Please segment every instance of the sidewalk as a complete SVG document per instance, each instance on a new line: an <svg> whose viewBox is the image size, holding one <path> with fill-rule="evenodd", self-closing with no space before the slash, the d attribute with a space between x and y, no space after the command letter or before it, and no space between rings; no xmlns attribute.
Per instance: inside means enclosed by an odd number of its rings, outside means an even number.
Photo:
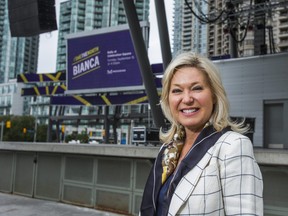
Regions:
<svg viewBox="0 0 288 216"><path fill-rule="evenodd" d="M112 213L100 211L90 208L80 207L72 205L56 202L50 201L31 198L26 197L17 195L10 194L0 193L0 216L119 216L121 215Z"/></svg>

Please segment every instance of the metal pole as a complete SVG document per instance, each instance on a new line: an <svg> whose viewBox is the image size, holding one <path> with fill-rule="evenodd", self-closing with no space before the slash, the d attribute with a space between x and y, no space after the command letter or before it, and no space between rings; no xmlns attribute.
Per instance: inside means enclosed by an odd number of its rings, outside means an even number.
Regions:
<svg viewBox="0 0 288 216"><path fill-rule="evenodd" d="M50 103L49 105L49 115L48 120L47 135L47 142L51 142L52 140L52 122L51 118L52 114L52 108Z"/></svg>
<svg viewBox="0 0 288 216"><path fill-rule="evenodd" d="M37 139L37 115L35 118L34 132L34 139L33 139L35 143Z"/></svg>
<svg viewBox="0 0 288 216"><path fill-rule="evenodd" d="M237 58L238 56L237 44L236 40L237 38L236 29L238 21L238 19L235 13L235 4L231 2L227 2L226 5L228 12L228 17L229 35L229 51L231 58Z"/></svg>
<svg viewBox="0 0 288 216"><path fill-rule="evenodd" d="M232 35L233 33L236 38L236 32L232 29L230 29L229 42L229 51L231 58L236 58L238 57L237 48L237 43L233 37Z"/></svg>
<svg viewBox="0 0 288 216"><path fill-rule="evenodd" d="M156 85L154 79L150 65L146 48L141 29L136 10L134 3L134 1L130 0L123 0L123 2L130 30L130 32L135 50L141 73L144 84L151 108L154 121L156 127L164 127L165 125L164 116L161 109L159 105L159 97L157 91Z"/></svg>
<svg viewBox="0 0 288 216"><path fill-rule="evenodd" d="M2 120L1 125L1 141L3 141L3 136L4 126L4 122Z"/></svg>
<svg viewBox="0 0 288 216"><path fill-rule="evenodd" d="M110 124L108 114L109 116L109 107L107 106L105 106L105 113L104 126L105 134L104 141L107 145L109 143L110 131Z"/></svg>
<svg viewBox="0 0 288 216"><path fill-rule="evenodd" d="M37 127L38 113L39 104L37 104L36 109L35 121L34 130L34 137L33 141L36 142L37 138L37 130L38 128Z"/></svg>
<svg viewBox="0 0 288 216"><path fill-rule="evenodd" d="M159 34L160 39L161 49L163 64L163 69L165 70L172 58L170 43L169 36L167 21L166 16L166 12L165 7L164 0L155 0L155 7L157 19Z"/></svg>

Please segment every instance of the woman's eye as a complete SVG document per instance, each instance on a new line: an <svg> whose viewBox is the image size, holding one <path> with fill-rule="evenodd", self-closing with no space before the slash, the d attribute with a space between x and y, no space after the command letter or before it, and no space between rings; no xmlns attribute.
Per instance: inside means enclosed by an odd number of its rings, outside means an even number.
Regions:
<svg viewBox="0 0 288 216"><path fill-rule="evenodd" d="M171 92L174 93L180 93L182 91L179 89L172 89Z"/></svg>
<svg viewBox="0 0 288 216"><path fill-rule="evenodd" d="M204 89L203 88L202 86L194 86L192 89L192 90L196 91L200 91Z"/></svg>

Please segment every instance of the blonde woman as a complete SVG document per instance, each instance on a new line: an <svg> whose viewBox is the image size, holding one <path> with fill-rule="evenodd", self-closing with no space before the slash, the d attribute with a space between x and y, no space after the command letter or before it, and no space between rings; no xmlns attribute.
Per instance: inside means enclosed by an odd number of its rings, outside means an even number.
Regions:
<svg viewBox="0 0 288 216"><path fill-rule="evenodd" d="M263 186L262 175L254 157L252 144L248 137L242 135L249 130L240 123L232 122L229 117L229 106L227 97L218 71L214 64L207 58L189 52L178 55L170 64L165 71L162 82L161 106L164 114L171 124L170 130L160 133L160 138L163 143L147 181L144 192L140 212L141 216L191 215L263 215Z"/></svg>

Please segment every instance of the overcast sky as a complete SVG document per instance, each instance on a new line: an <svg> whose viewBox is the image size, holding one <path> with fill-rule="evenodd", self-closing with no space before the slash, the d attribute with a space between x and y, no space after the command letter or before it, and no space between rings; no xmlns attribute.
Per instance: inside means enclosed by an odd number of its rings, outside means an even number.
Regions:
<svg viewBox="0 0 288 216"><path fill-rule="evenodd" d="M54 73L56 69L57 42L58 36L58 31L54 31L50 33L45 33L40 35L40 42L38 68L37 73ZM150 0L150 39L148 52L149 58L151 64L156 63L162 63L162 58L160 45L159 38L157 23L155 11L154 0ZM165 0L165 6L169 32L170 40L172 39L172 35L173 9L173 0ZM56 5L57 15L58 18L59 8L59 3L67 0L56 0ZM57 18L57 23L59 19ZM172 43L171 46L172 48Z"/></svg>

